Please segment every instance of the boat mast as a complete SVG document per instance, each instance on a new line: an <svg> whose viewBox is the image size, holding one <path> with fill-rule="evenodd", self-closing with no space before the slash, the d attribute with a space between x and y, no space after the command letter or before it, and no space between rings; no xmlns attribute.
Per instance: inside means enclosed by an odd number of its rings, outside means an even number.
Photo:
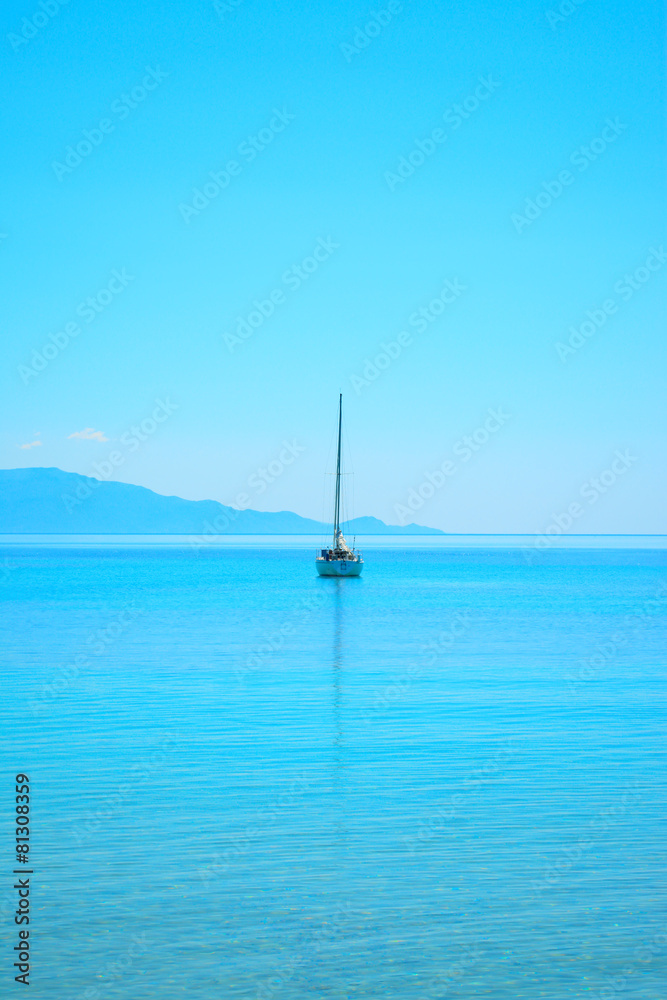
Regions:
<svg viewBox="0 0 667 1000"><path fill-rule="evenodd" d="M342 417L342 392L339 396L338 442L337 451L336 482L335 489L334 526L333 547L336 550L338 535L340 528L340 487L341 465L341 439Z"/></svg>

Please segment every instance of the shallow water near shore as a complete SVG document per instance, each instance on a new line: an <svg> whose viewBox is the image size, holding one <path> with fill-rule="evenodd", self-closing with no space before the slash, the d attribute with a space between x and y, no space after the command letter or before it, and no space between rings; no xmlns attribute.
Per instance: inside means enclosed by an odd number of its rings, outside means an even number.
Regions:
<svg viewBox="0 0 667 1000"><path fill-rule="evenodd" d="M13 814L13 773L28 773L31 787L31 997L61 999L350 998L500 1000L577 997L663 999L667 973L664 851L665 655L667 632L667 550L641 547L546 549L490 544L383 540L369 549L360 579L318 578L311 553L287 538L264 545L167 545L153 539L16 543L2 548L4 794L0 803L5 830ZM6 956L15 944L12 856L6 848L3 902Z"/></svg>

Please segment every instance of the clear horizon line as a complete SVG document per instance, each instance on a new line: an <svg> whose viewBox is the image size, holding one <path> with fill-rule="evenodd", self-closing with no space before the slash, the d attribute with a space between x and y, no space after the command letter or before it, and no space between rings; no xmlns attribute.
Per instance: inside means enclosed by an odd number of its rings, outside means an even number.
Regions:
<svg viewBox="0 0 667 1000"><path fill-rule="evenodd" d="M391 532L363 532L365 536L377 535L379 537L390 535L394 537L418 537L425 536L436 537L440 536L451 537L528 537L541 538L546 537L543 533L527 532L484 532L449 532L440 529L433 531L424 531L412 533L403 532L395 535ZM197 533L189 532L55 532L0 532L0 537L34 535L74 537L79 536L100 536L104 535L124 537L131 536L160 536L173 537L174 535L198 537ZM617 532L615 533L573 533L547 536L552 539L567 538L605 537L660 538L667 538L667 533L654 532L650 533ZM216 537L238 536L251 537L274 536L294 536L319 537L322 532L309 532L292 531L288 532L221 532Z"/></svg>

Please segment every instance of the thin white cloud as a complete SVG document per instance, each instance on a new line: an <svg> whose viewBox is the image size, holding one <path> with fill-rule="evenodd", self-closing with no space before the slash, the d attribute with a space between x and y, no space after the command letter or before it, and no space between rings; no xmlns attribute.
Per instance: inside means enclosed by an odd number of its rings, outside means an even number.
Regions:
<svg viewBox="0 0 667 1000"><path fill-rule="evenodd" d="M18 446L22 449L30 449L36 446L40 446L44 443L39 440L34 441L29 443L25 443Z"/></svg>
<svg viewBox="0 0 667 1000"><path fill-rule="evenodd" d="M89 427L81 431L75 432L69 435L67 439L73 439L96 440L101 442L105 442L109 440L102 431L97 431Z"/></svg>

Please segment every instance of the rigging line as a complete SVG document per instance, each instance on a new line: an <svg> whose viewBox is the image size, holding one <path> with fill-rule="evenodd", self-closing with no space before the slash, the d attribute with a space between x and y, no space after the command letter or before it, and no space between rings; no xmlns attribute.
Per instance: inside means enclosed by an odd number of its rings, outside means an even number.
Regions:
<svg viewBox="0 0 667 1000"><path fill-rule="evenodd" d="M352 493L351 503L346 504L348 514L349 514L348 520L352 518L356 512L355 501L355 488L354 465L352 458L352 450L350 446L346 422L344 421L343 425L345 452L349 466L351 470L348 474L352 477L351 484L351 495Z"/></svg>
<svg viewBox="0 0 667 1000"><path fill-rule="evenodd" d="M343 474L352 477L351 489L352 497L350 504L349 491L346 492L342 500L341 506L344 514L341 518L341 523L347 524L355 512L355 505L354 501L355 497L354 490L355 483L354 474L354 467L351 458L351 451L346 420L344 416L342 424L342 464L346 467L351 465L351 471Z"/></svg>
<svg viewBox="0 0 667 1000"><path fill-rule="evenodd" d="M330 523L331 512L333 505L333 494L330 487L328 476L332 474L327 471L331 466L332 462L332 456L336 439L336 431L333 427L330 432L329 444L327 454L322 480L322 498L322 513L321 522L323 526L322 544L328 548L329 532L328 526Z"/></svg>

